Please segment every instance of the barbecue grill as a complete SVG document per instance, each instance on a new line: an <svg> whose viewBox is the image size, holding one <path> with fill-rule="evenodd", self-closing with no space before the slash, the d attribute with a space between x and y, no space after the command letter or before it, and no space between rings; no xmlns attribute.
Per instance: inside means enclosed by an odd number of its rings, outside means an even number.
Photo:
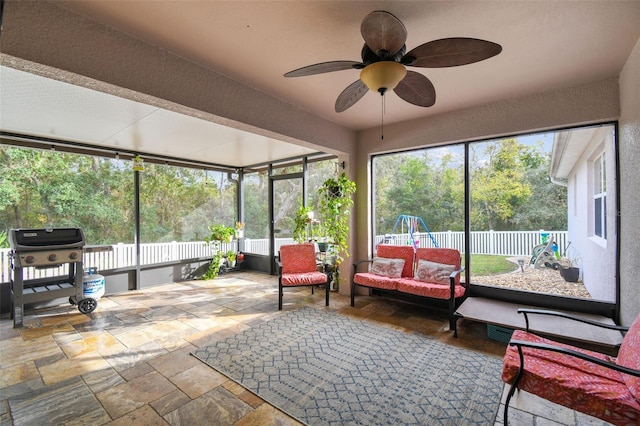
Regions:
<svg viewBox="0 0 640 426"><path fill-rule="evenodd" d="M14 327L21 327L23 322L24 304L41 302L63 297L68 297L71 304L77 304L80 312L84 314L92 312L97 307L97 302L90 298L83 298L83 248L85 244L84 235L81 228L55 228L51 229L11 229L8 236L11 249L10 255L11 261L11 279L10 283L12 304L11 315L14 321ZM69 272L46 278L26 279L25 269L30 268L42 269L47 268L58 268L63 271L66 264Z"/></svg>

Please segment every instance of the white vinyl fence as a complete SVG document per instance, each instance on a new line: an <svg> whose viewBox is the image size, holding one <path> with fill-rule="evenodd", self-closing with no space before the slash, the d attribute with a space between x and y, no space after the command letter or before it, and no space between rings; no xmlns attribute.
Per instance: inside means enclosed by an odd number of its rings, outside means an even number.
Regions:
<svg viewBox="0 0 640 426"><path fill-rule="evenodd" d="M566 231L483 231L471 232L471 254L483 254L507 256L530 256L533 247L541 243L541 232L548 232L557 244L561 255L568 244ZM188 259L208 258L214 254L211 248L204 242L173 242L167 243L140 244L140 265L149 265ZM130 267L134 267L136 263L135 245L119 243L111 246L102 246L93 250L89 245L83 257L84 267L96 267L99 271ZM464 254L464 232L447 231L430 233L440 247L455 248ZM24 279L30 279L68 274L67 265L56 268L39 269L26 267ZM269 239L252 239L244 238L244 252L265 255L269 254ZM0 249L0 282L10 282L10 268L9 249ZM410 234L388 234L375 236L376 245L386 239L390 243L402 245L409 244ZM433 242L427 233L415 233L414 237L420 247L434 247ZM238 251L237 241L221 245L220 250L224 252L231 250ZM292 238L276 239L276 252L281 245L294 243Z"/></svg>
<svg viewBox="0 0 640 426"><path fill-rule="evenodd" d="M140 265L149 265L188 259L211 258L214 253L211 247L203 241L193 242L174 242L167 243L140 244ZM127 244L119 243L111 246L85 247L83 258L83 264L84 268L97 267L98 271L132 267L136 266L136 252L134 244ZM32 279L57 276L68 274L68 265L64 264L59 267L38 269L39 268L24 268L24 279ZM0 249L0 282L9 282L11 265L10 258L10 249ZM220 249L223 253L230 250L238 252L237 240L231 243L221 244Z"/></svg>

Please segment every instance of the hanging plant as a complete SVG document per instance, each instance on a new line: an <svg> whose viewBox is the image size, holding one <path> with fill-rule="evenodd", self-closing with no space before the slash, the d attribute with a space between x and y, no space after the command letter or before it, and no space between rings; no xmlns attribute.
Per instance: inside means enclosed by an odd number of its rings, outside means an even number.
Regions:
<svg viewBox="0 0 640 426"><path fill-rule="evenodd" d="M227 243L231 242L235 233L235 228L229 227L219 224L209 225L210 236L204 239L208 243L216 241L220 242Z"/></svg>
<svg viewBox="0 0 640 426"><path fill-rule="evenodd" d="M350 209L354 203L352 197L356 190L356 184L347 177L345 173L343 173L336 178L327 179L318 190L319 198L319 205L324 231L332 247L335 257L336 272L347 250L347 240L349 232L349 221Z"/></svg>

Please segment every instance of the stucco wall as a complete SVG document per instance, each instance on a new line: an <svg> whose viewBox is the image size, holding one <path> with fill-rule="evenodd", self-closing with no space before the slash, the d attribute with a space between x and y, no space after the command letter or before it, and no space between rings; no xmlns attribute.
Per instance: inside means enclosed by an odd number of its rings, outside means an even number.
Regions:
<svg viewBox="0 0 640 426"><path fill-rule="evenodd" d="M639 39L620 75L620 106L621 111L619 125L620 157L620 185L621 189L620 204L620 223L621 227L620 238L621 318L623 324L630 324L640 311L640 166L640 41Z"/></svg>

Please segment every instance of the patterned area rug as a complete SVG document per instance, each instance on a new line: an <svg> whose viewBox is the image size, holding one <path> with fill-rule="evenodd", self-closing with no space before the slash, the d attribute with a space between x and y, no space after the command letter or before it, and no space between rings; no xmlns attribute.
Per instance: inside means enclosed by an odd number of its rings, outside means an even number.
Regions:
<svg viewBox="0 0 640 426"><path fill-rule="evenodd" d="M503 386L501 380L502 360L471 351L447 345L422 335L406 333L361 320L309 307L283 313L272 320L193 352L196 357L302 422L310 425L345 424L380 425L494 425Z"/></svg>

